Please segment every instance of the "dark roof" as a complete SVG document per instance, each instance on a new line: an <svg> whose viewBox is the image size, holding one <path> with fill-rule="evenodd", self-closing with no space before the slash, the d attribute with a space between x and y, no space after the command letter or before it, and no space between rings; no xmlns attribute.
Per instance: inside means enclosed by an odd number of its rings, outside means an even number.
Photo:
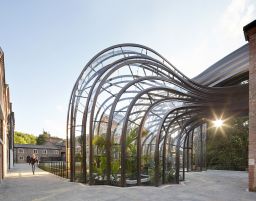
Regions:
<svg viewBox="0 0 256 201"><path fill-rule="evenodd" d="M210 86L215 86L219 84L220 83L238 76L249 71L249 48L248 44L245 44L245 45L236 50L214 64L201 73L197 76L193 78L194 81L200 84Z"/></svg>
<svg viewBox="0 0 256 201"><path fill-rule="evenodd" d="M41 145L27 144L14 144L14 148L24 148L39 149L60 149L62 148L52 145Z"/></svg>
<svg viewBox="0 0 256 201"><path fill-rule="evenodd" d="M243 28L245 38L248 42L249 38L248 35L248 31L249 31L254 28L256 27L256 20L253 21L245 26Z"/></svg>

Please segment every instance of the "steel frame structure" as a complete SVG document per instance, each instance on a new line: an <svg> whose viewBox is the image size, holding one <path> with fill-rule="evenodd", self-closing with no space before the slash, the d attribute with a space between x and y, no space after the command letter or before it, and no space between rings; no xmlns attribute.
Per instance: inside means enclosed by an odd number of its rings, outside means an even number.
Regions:
<svg viewBox="0 0 256 201"><path fill-rule="evenodd" d="M232 80L233 86L213 87L201 85L184 75L167 60L157 52L145 46L136 44L120 44L108 48L100 52L89 61L80 74L73 88L70 99L67 118L67 153L68 171L71 181L78 180L85 183L94 184L101 183L121 186L149 184L157 186L171 181L166 178L173 176L173 181L177 183L185 178L185 171L193 170L192 163L195 158L199 156L199 169L202 170L204 166L204 158L206 127L208 121L216 116L244 115L248 114L248 84L240 85L241 78L237 77L237 82L232 74ZM104 142L101 146L93 141L100 135ZM195 153L194 141L199 139L199 153ZM118 171L114 170L113 165L119 165ZM78 161L77 156L81 152L82 159Z"/></svg>

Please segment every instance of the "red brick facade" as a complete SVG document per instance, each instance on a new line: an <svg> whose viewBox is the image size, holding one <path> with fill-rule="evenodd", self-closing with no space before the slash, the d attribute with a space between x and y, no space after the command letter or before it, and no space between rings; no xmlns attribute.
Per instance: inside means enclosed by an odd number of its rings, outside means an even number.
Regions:
<svg viewBox="0 0 256 201"><path fill-rule="evenodd" d="M249 71L249 156L248 160L249 182L249 190L252 191L256 191L256 20L244 27L245 39L249 41L250 62Z"/></svg>
<svg viewBox="0 0 256 201"><path fill-rule="evenodd" d="M4 178L6 174L8 169L12 168L13 164L13 144L14 122L14 114L12 111L12 105L10 101L9 87L6 83L5 77L4 58L4 54L0 47L0 183L3 178Z"/></svg>

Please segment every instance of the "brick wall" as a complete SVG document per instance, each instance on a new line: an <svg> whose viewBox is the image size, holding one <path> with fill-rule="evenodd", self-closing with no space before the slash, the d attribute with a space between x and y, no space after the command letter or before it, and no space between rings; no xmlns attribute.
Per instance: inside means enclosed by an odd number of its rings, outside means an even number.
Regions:
<svg viewBox="0 0 256 201"><path fill-rule="evenodd" d="M0 178L3 178L7 172L7 170L9 167L11 168L12 161L10 161L11 157L9 157L8 153L12 148L13 147L8 145L10 145L8 139L12 139L14 137L9 135L13 135L14 127L14 121L12 125L10 123L10 114L13 114L11 110L11 106L9 94L9 86L6 84L5 79L4 58L4 54L0 47L0 145L1 154L0 161ZM14 120L14 114L13 116L12 115L13 119Z"/></svg>
<svg viewBox="0 0 256 201"><path fill-rule="evenodd" d="M250 109L249 116L249 189L252 191L256 191L256 167L255 163L256 159L256 55L256 34L254 34L254 35L250 37L249 45L250 49L250 69L249 80L250 78L249 84L250 82L249 91L249 105Z"/></svg>
<svg viewBox="0 0 256 201"><path fill-rule="evenodd" d="M249 182L249 190L252 191L256 191L256 20L251 23L245 26L244 29L245 37L249 42L250 61L249 72L249 158L248 162Z"/></svg>

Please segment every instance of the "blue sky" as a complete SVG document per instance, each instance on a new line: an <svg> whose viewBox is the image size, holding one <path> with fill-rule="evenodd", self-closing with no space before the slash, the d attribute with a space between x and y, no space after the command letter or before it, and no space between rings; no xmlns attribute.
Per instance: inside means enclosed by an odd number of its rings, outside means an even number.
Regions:
<svg viewBox="0 0 256 201"><path fill-rule="evenodd" d="M234 50L245 44L242 27L256 18L256 0L226 0L204 1L195 0L191 1L154 0L100 0L76 0L72 1L62 0L46 0L42 1L28 0L1 0L0 13L1 24L0 35L0 45L5 54L6 79L11 91L11 99L16 118L16 130L38 135L45 130L56 136L65 137L66 116L69 97L74 83L83 67L97 52L109 46L119 43L131 42L146 45L156 50L189 77L193 77L212 64Z"/></svg>

